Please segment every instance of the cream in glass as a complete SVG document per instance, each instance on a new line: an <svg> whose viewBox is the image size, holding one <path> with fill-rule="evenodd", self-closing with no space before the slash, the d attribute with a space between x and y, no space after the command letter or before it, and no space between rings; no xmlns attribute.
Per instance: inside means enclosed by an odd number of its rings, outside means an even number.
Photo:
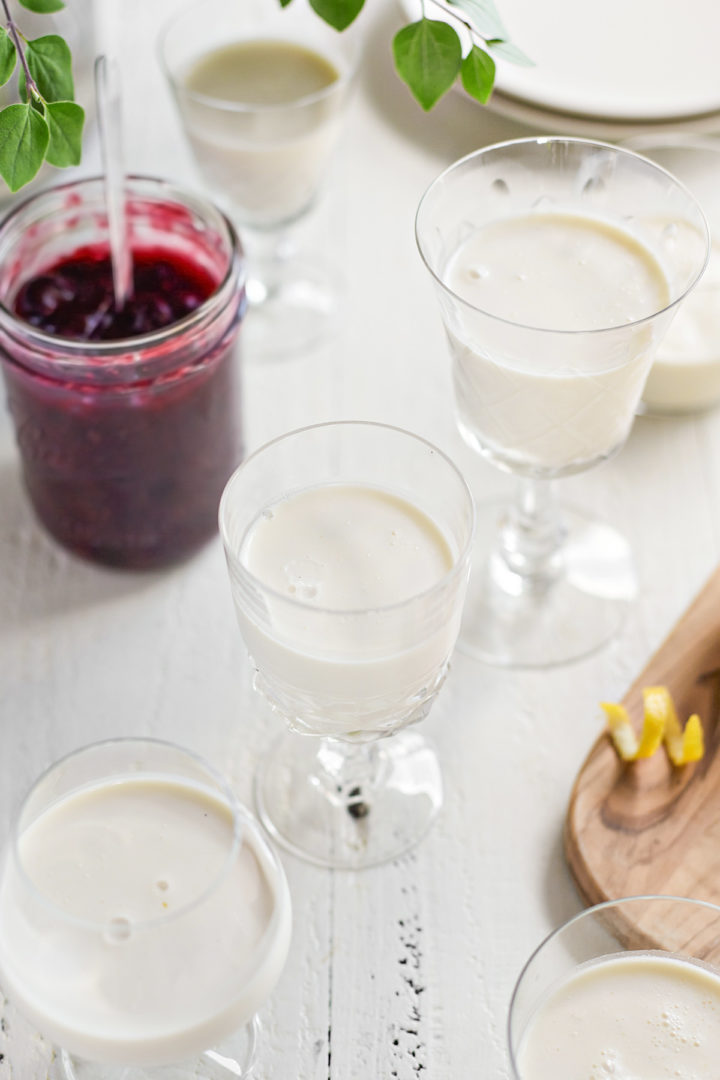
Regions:
<svg viewBox="0 0 720 1080"><path fill-rule="evenodd" d="M343 289L342 257L337 253L338 221L323 221L322 213L311 213L319 200L341 130L359 55L358 37L352 27L339 34L312 10L307 0L296 0L286 7L264 0L201 0L172 18L160 38L161 57L200 176L214 196L240 225L249 264L247 292L251 312L244 336L249 355L279 356L306 348L338 327Z"/></svg>
<svg viewBox="0 0 720 1080"><path fill-rule="evenodd" d="M290 931L290 901L284 875L258 828L204 763L174 746L148 740L119 740L85 749L59 763L39 781L24 806L0 881L0 975L3 987L20 1010L61 1049L67 1076L95 1076L94 1066L140 1067L133 1077L153 1077L153 1068L193 1059L213 1061L213 1050L250 1022L279 979L287 953ZM240 1075L238 1062L219 1075Z"/></svg>
<svg viewBox="0 0 720 1080"><path fill-rule="evenodd" d="M436 523L417 506L385 490L359 485L327 485L306 490L265 508L246 535L239 557L250 572L277 593L331 613L355 611L401 603L434 587L453 568L453 550ZM323 700L342 698L343 706L327 707L324 734L370 731L392 711L399 695L410 701L431 681L451 650L457 628L451 621L435 634L409 649L399 633L395 648L368 649L365 630L355 619L338 620L333 613L315 634L309 624L301 631L293 610L281 604L274 607L274 632L264 632L251 620L243 618L243 632L254 659L267 678L270 672L298 693L313 698L319 710ZM327 634L333 637L332 656L327 653Z"/></svg>
<svg viewBox="0 0 720 1080"><path fill-rule="evenodd" d="M460 642L469 653L493 664L538 668L567 662L591 653L616 633L638 588L630 546L619 531L575 506L559 505L554 498L555 480L596 466L617 452L627 439L654 354L676 311L698 281L708 256L708 231L701 209L686 189L668 173L635 154L590 140L547 137L511 141L483 148L451 165L429 186L417 209L416 234L419 250L432 279L450 347L458 426L469 445L494 465L517 476L515 499L480 504L474 566Z"/></svg>
<svg viewBox="0 0 720 1080"><path fill-rule="evenodd" d="M545 939L525 965L512 996L507 1028L513 1080L717 1080L720 1060L720 907L703 901L669 896L639 896L604 902L581 912Z"/></svg>
<svg viewBox="0 0 720 1080"><path fill-rule="evenodd" d="M321 865L358 868L387 861L416 843L432 822L442 801L442 781L434 750L422 734L405 729L426 717L445 679L461 619L473 525L472 501L462 475L437 448L409 432L373 423L338 422L292 432L264 446L241 466L227 484L220 506L220 525L239 624L255 673L255 686L291 728L262 761L254 790L262 822L291 850Z"/></svg>
<svg viewBox="0 0 720 1080"><path fill-rule="evenodd" d="M712 242L707 268L697 288L693 291L659 346L643 391L642 404L646 413L679 414L711 408L720 401L720 196L717 179L720 162L720 139L677 132L647 132L627 139L623 145L659 164L683 182L698 200L708 220Z"/></svg>
<svg viewBox="0 0 720 1080"><path fill-rule="evenodd" d="M186 132L199 165L211 186L231 203L250 224L273 223L294 218L308 207L314 196L340 128L342 98L332 92L341 79L341 71L324 54L288 39L261 38L222 45L201 56L187 71L184 78ZM279 137L276 111L297 109L296 124L284 137ZM227 102L225 110L210 103ZM308 100L304 108L296 108L296 103Z"/></svg>
<svg viewBox="0 0 720 1080"><path fill-rule="evenodd" d="M666 1080L717 1080L720 1063L720 975L696 963L643 952L615 956L581 968L550 994L530 1023L518 1051L518 1070L522 1080Z"/></svg>
<svg viewBox="0 0 720 1080"><path fill-rule="evenodd" d="M667 306L671 292L663 268L654 254L634 235L601 219L570 213L540 212L501 219L477 229L454 253L444 274L448 287L463 300L502 319L528 326L572 332L620 325L640 320ZM542 337L526 364L499 363L483 343L466 343L450 334L454 357L454 376L461 422L482 432L484 443L501 457L527 468L568 469L608 456L625 440L634 416L634 408L646 376L652 335L639 333L634 339L634 353L623 365L595 370L589 369L580 355L576 366L553 372L555 342Z"/></svg>

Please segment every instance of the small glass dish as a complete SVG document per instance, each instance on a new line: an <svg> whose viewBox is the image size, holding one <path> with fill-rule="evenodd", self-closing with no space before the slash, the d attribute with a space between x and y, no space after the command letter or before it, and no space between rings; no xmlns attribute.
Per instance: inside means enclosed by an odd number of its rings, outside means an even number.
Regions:
<svg viewBox="0 0 720 1080"><path fill-rule="evenodd" d="M645 386L639 411L646 414L671 415L705 410L720 404L720 138L701 137L680 133L638 135L623 141L622 145L656 162L683 183L697 199L707 219L711 237L711 250L705 273L669 328L659 347Z"/></svg>

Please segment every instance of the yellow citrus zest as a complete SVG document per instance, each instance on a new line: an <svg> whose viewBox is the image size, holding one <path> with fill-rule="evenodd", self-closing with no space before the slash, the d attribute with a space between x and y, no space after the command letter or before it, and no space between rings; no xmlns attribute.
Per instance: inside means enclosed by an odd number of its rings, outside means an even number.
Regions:
<svg viewBox="0 0 720 1080"><path fill-rule="evenodd" d="M625 708L620 704L601 703L606 716L610 735L617 752L622 760L629 762L652 756L663 741L672 765L679 766L702 759L704 752L704 744L702 724L698 715L693 714L683 729L680 723L671 694L663 685L643 688L644 714L642 731L639 740Z"/></svg>
<svg viewBox="0 0 720 1080"><path fill-rule="evenodd" d="M664 732L664 724L657 717L645 715L640 739L638 739L627 712L623 706L609 703L602 703L602 707L606 714L612 740L621 759L628 762L651 756L661 744Z"/></svg>

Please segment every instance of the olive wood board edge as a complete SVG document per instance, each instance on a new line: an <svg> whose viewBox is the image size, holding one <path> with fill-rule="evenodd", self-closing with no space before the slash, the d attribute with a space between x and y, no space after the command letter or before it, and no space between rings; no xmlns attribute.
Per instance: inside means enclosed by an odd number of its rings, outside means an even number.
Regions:
<svg viewBox="0 0 720 1080"><path fill-rule="evenodd" d="M650 759L625 764L620 760L607 733L600 734L576 777L565 820L564 845L567 864L583 899L590 905L627 896L660 894L690 897L720 904L720 570L718 566L622 700L639 729L643 713L642 687L663 684L671 691L682 724L692 712L700 713L705 733L705 753L702 761L678 768L671 765L662 746Z"/></svg>

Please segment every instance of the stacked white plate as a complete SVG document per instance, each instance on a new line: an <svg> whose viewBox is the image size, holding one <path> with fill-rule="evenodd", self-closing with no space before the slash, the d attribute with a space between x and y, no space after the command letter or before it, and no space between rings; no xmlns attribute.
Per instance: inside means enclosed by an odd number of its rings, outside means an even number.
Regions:
<svg viewBox="0 0 720 1080"><path fill-rule="evenodd" d="M534 61L534 67L520 67L498 60L496 86L488 107L545 131L616 139L647 131L679 130L703 133L720 132L720 0L519 0L496 0L497 8L513 42ZM426 4L427 16L453 22L434 1ZM406 16L417 19L417 0L400 0Z"/></svg>

